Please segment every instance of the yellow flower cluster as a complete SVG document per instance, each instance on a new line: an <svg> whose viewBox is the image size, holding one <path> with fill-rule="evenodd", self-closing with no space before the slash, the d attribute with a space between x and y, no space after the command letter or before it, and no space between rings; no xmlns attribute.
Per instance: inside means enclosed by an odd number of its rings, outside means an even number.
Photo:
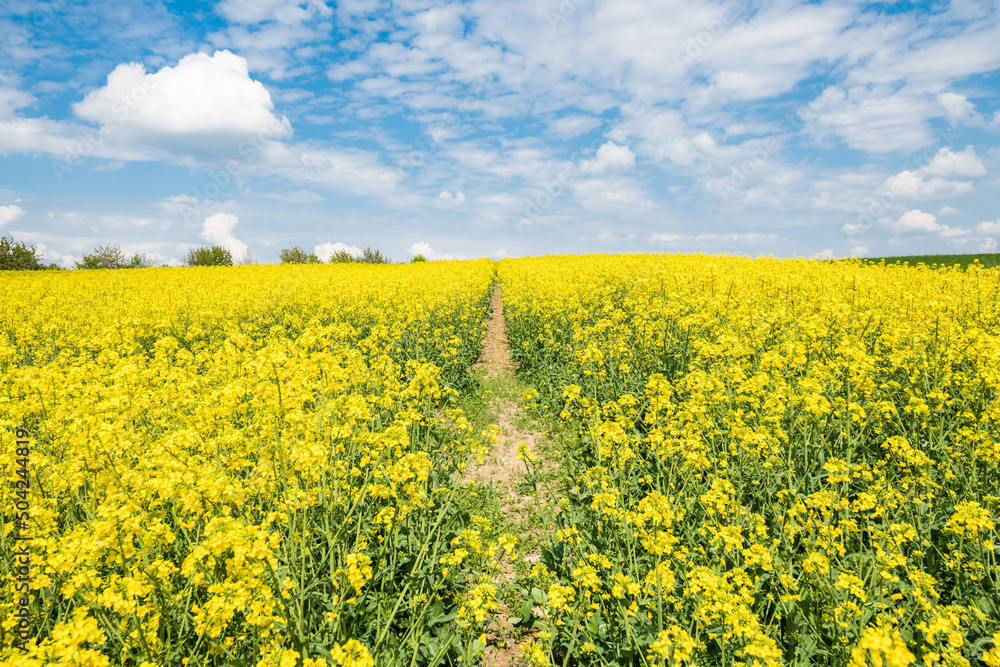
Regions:
<svg viewBox="0 0 1000 667"><path fill-rule="evenodd" d="M471 381L467 369L479 355L495 272L491 261L401 266L264 266L0 275L0 466L7 481L16 479L15 427L31 433L29 521L16 531L12 503L3 508L3 550L13 550L15 535L31 535L30 640L25 652L16 648L13 559L3 558L1 610L4 664L147 665L225 664L369 666L386 656L417 655L419 665L466 654L466 635L453 624L432 621L466 609L471 624L482 625L489 597L481 586L467 595L479 574L440 564L466 520L454 509L458 473L483 443L453 399Z"/></svg>
<svg viewBox="0 0 1000 667"><path fill-rule="evenodd" d="M566 462L574 468L559 529L530 585L546 591L548 641L532 643L533 664L571 660L580 664L865 665L997 663L989 638L1000 626L1000 580L996 529L1000 508L1000 270L865 265L858 261L824 262L688 255L599 255L502 260L499 271L513 356L538 391L525 398L560 417L576 449Z"/></svg>

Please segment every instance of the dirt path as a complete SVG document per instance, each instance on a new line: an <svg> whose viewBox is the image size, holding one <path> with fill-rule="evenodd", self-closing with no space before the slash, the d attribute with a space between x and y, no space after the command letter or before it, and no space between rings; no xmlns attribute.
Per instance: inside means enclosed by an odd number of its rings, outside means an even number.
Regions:
<svg viewBox="0 0 1000 667"><path fill-rule="evenodd" d="M489 397L489 411L501 431L499 441L481 464L475 462L466 470L465 481L492 487L501 503L500 513L518 530L523 553L519 553L520 563L503 562L496 581L501 590L510 587L517 578L517 568L523 569L538 561L538 553L532 549L540 535L538 517L547 511L551 517L550 495L544 484L537 480L530 485L525 463L518 459L518 444L526 444L529 453L537 460L539 446L547 436L535 426L520 404L521 385L514 376L516 365L511 358L502 306L502 290L497 284L492 295L492 311L488 324L482 353L474 368L483 369L483 386ZM520 611L502 608L497 615L500 627L490 634L483 662L486 667L507 667L519 664L520 646L531 637L523 636L506 621L507 616L518 616Z"/></svg>
<svg viewBox="0 0 1000 667"><path fill-rule="evenodd" d="M501 487L512 497L516 496L517 486L524 470L524 464L517 459L517 443L526 443L530 450L534 451L537 438L544 437L542 433L524 427L526 418L516 396L510 395L515 386L514 372L516 365L511 358L502 306L501 288L498 284L494 289L491 305L492 309L481 356L473 367L485 370L485 387L491 391L490 407L502 432L500 442L482 464L473 464L467 474L467 479Z"/></svg>

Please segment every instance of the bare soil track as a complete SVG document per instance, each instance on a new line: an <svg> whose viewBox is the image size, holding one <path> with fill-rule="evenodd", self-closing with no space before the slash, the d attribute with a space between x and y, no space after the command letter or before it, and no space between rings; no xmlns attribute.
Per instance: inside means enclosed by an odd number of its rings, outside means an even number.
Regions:
<svg viewBox="0 0 1000 667"><path fill-rule="evenodd" d="M502 500L501 513L516 525L521 515L533 505L548 504L541 489L521 495L526 470L525 465L517 456L519 443L527 444L528 451L537 456L537 446L547 435L535 429L519 403L514 376L516 365L511 358L502 305L502 293L500 285L496 285L492 297L492 312L488 322L482 355L473 367L484 370L484 386L497 388L490 397L490 410L501 430L499 441L481 463L473 461L466 471L465 480L492 486ZM483 663L487 667L508 667L519 664L520 646L531 637L515 631L506 618L520 613L502 607L496 615L499 620L498 627L489 635ZM500 590L513 585L516 577L514 564L505 559L496 582ZM529 562L537 562L538 554L522 554L518 556ZM537 531L539 527L521 524L524 532ZM527 534L519 535L523 543Z"/></svg>

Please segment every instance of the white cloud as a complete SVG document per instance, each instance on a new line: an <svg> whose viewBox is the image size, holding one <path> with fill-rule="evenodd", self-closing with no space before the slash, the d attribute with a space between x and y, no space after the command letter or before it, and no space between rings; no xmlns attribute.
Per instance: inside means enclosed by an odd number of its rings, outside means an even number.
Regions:
<svg viewBox="0 0 1000 667"><path fill-rule="evenodd" d="M426 260L444 260L455 259L455 256L437 251L428 244L424 242L417 242L412 245L409 250L410 256L422 255Z"/></svg>
<svg viewBox="0 0 1000 667"><path fill-rule="evenodd" d="M394 190L401 177L400 171L382 165L376 153L361 150L320 147L311 143L290 145L280 142L271 142L261 149L261 169L266 172L279 174L293 182L310 183L343 188L359 194L387 194Z"/></svg>
<svg viewBox="0 0 1000 667"><path fill-rule="evenodd" d="M601 119L590 116L576 115L568 115L559 117L549 122L549 130L555 135L562 138L570 138L584 134L600 126L602 123Z"/></svg>
<svg viewBox="0 0 1000 667"><path fill-rule="evenodd" d="M587 174L601 175L610 172L621 172L631 170L635 165L635 154L626 146L620 146L612 141L608 141L599 148L594 159L581 162L580 167L581 171Z"/></svg>
<svg viewBox="0 0 1000 667"><path fill-rule="evenodd" d="M951 206L946 205L939 210L938 216L955 215L960 213L959 210Z"/></svg>
<svg viewBox="0 0 1000 667"><path fill-rule="evenodd" d="M332 25L316 16L309 17L306 12L278 12L277 20L254 21L250 15L246 24L233 24L221 32L210 34L209 39L214 47L228 49L244 56L252 71L265 73L273 80L282 80L300 75L313 73L317 68L313 57L319 50L315 44L329 38ZM293 2L285 7L295 7Z"/></svg>
<svg viewBox="0 0 1000 667"><path fill-rule="evenodd" d="M832 249L826 249L817 253L810 257L810 259L821 260L831 260L835 257Z"/></svg>
<svg viewBox="0 0 1000 667"><path fill-rule="evenodd" d="M654 233L648 237L651 242L663 245L674 245L684 242L707 243L727 243L731 244L742 243L759 244L768 243L778 238L777 235L753 232L745 233L710 233L694 235L684 234Z"/></svg>
<svg viewBox="0 0 1000 667"><path fill-rule="evenodd" d="M217 51L212 57L202 52L184 56L175 67L164 67L154 73L147 73L144 66L138 63L119 64L108 76L106 85L91 92L72 108L78 117L101 125L116 142L144 143L167 149L198 152L226 147L232 150L237 144L255 140L259 143L290 135L292 130L287 118L274 116L271 95L261 83L250 78L246 59L227 51Z"/></svg>
<svg viewBox="0 0 1000 667"><path fill-rule="evenodd" d="M503 248L499 248L491 254L491 257L498 259L501 259L507 257L507 251Z"/></svg>
<svg viewBox="0 0 1000 667"><path fill-rule="evenodd" d="M983 164L976 155L973 147L969 146L959 152L954 152L948 147L941 148L928 164L915 170L905 170L888 178L882 186L893 195L916 198L926 198L961 195L973 191L973 184L967 181L949 180L953 176L972 178L982 176L987 173Z"/></svg>
<svg viewBox="0 0 1000 667"><path fill-rule="evenodd" d="M992 253L997 251L998 247L998 243L996 239L988 237L982 240L978 247L981 252L988 253Z"/></svg>
<svg viewBox="0 0 1000 667"><path fill-rule="evenodd" d="M1000 218L996 222L983 222L977 225L976 229L979 234L986 235L1000 235Z"/></svg>
<svg viewBox="0 0 1000 667"><path fill-rule="evenodd" d="M239 218L235 215L223 213L218 213L205 218L200 236L204 240L212 244L221 246L230 251L234 262L240 261L248 252L248 246L233 235L233 230L239 222Z"/></svg>
<svg viewBox="0 0 1000 667"><path fill-rule="evenodd" d="M634 136L638 141L637 150L659 162L669 161L682 166L691 166L699 156L699 152L688 135L690 131L681 113L674 109L646 109L625 105L623 109L623 119L616 130L611 133L617 142Z"/></svg>
<svg viewBox="0 0 1000 667"><path fill-rule="evenodd" d="M864 257L870 254L870 249L865 246L856 246L851 249L851 257Z"/></svg>
<svg viewBox="0 0 1000 667"><path fill-rule="evenodd" d="M942 226L937 223L936 218L933 214L923 212L915 209L903 213L897 220L888 222L889 228L897 234L911 234L932 233L942 231Z"/></svg>
<svg viewBox="0 0 1000 667"><path fill-rule="evenodd" d="M952 124L967 123L977 124L981 123L981 119L975 110L975 106L965 95L947 92L938 95L937 100L939 104L943 107L947 116Z"/></svg>
<svg viewBox="0 0 1000 667"><path fill-rule="evenodd" d="M869 225L853 223L845 223L842 227L843 233L849 237L855 236L867 230Z"/></svg>
<svg viewBox="0 0 1000 667"><path fill-rule="evenodd" d="M18 81L16 77L10 76L0 72L0 120L13 118L16 110L29 105L35 101L34 96L22 91L18 90L17 85Z"/></svg>
<svg viewBox="0 0 1000 667"><path fill-rule="evenodd" d="M334 243L329 242L314 246L314 253L324 262L328 262L335 253L344 251L356 257L360 256L363 252L362 249L339 242Z"/></svg>
<svg viewBox="0 0 1000 667"><path fill-rule="evenodd" d="M932 112L930 106L924 99L896 92L886 87L852 87L845 90L839 86L829 86L799 114L806 123L806 130L815 137L820 139L830 136L839 137L851 148L872 152L889 152L897 150L912 150L931 143L931 134L925 122Z"/></svg>
<svg viewBox="0 0 1000 667"><path fill-rule="evenodd" d="M929 164L921 169L921 173L933 176L949 177L953 176L968 177L984 176L987 172L983 164L977 156L972 146L968 146L963 150L957 153L946 147L941 148Z"/></svg>
<svg viewBox="0 0 1000 667"><path fill-rule="evenodd" d="M19 219L25 214L24 210L17 206L12 204L0 206L0 228Z"/></svg>
<svg viewBox="0 0 1000 667"><path fill-rule="evenodd" d="M607 243L626 240L633 240L637 238L635 233L618 234L611 232L605 231L597 234L596 238L598 242Z"/></svg>
<svg viewBox="0 0 1000 667"><path fill-rule="evenodd" d="M948 180L940 177L927 178L919 171L911 171L905 170L887 179L884 184L885 189L897 196L917 198L950 197L963 194L973 191L973 186L970 182Z"/></svg>
<svg viewBox="0 0 1000 667"><path fill-rule="evenodd" d="M306 2L283 0L224 0L217 5L216 10L231 22L249 24L272 20L287 24L305 22L317 15L322 16L328 16L333 12L324 2L317 0L310 0Z"/></svg>
<svg viewBox="0 0 1000 667"><path fill-rule="evenodd" d="M75 264L81 260L83 256L76 256L72 254L64 254L56 252L50 248L46 243L40 242L33 245L40 259L46 263L54 263L68 269L74 268Z"/></svg>
<svg viewBox="0 0 1000 667"><path fill-rule="evenodd" d="M963 8L974 7L977 2L950 4L949 10L937 15L919 14L919 20L912 22L893 39L882 39L865 60L850 72L848 80L854 82L883 84L904 81L910 89L931 91L937 93L954 81L978 73L995 70L1000 64L1000 52L996 50L997 33L995 20L959 18ZM957 25L956 20L965 24Z"/></svg>
<svg viewBox="0 0 1000 667"><path fill-rule="evenodd" d="M617 177L585 179L570 183L574 198L586 210L616 211L620 213L638 213L643 211L650 212L655 206L650 194L646 192L629 177Z"/></svg>
<svg viewBox="0 0 1000 667"><path fill-rule="evenodd" d="M453 195L447 191L443 191L438 195L438 199L459 204L463 203L466 199L464 192L457 192Z"/></svg>

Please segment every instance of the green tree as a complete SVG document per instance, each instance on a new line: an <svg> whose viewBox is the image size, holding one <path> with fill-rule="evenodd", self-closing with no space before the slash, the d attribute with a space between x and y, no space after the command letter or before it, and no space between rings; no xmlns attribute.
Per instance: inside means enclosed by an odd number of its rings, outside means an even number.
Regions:
<svg viewBox="0 0 1000 667"><path fill-rule="evenodd" d="M386 256L382 255L379 250L373 250L370 246L365 248L360 259L360 262L372 264L388 264L392 261Z"/></svg>
<svg viewBox="0 0 1000 667"><path fill-rule="evenodd" d="M119 245L109 245L103 246L99 246L88 253L84 253L80 261L75 263L75 268L80 269L118 269L127 267L128 260L125 254Z"/></svg>
<svg viewBox="0 0 1000 667"><path fill-rule="evenodd" d="M127 268L151 268L156 266L155 260L147 255L143 252L135 252L131 257L127 266Z"/></svg>
<svg viewBox="0 0 1000 667"><path fill-rule="evenodd" d="M22 242L15 243L13 239L2 236L0 240L0 270L34 270L59 269L54 263L47 266L43 264L34 246L27 246Z"/></svg>
<svg viewBox="0 0 1000 667"><path fill-rule="evenodd" d="M90 252L83 255L80 261L75 263L75 269L111 269L134 268L147 268L155 266L155 262L144 253L137 252L128 257L118 245L99 246Z"/></svg>
<svg viewBox="0 0 1000 667"><path fill-rule="evenodd" d="M215 245L210 247L201 247L190 250L186 258L186 264L189 266L233 266L233 261L232 256L230 251L222 246Z"/></svg>
<svg viewBox="0 0 1000 667"><path fill-rule="evenodd" d="M279 258L282 263L304 264L309 263L319 263L319 257L314 253L310 253L298 246L290 248L282 249L279 254Z"/></svg>
<svg viewBox="0 0 1000 667"><path fill-rule="evenodd" d="M417 254L412 257L410 261L412 262L410 263L422 262L426 262L427 260L425 256L421 254Z"/></svg>

